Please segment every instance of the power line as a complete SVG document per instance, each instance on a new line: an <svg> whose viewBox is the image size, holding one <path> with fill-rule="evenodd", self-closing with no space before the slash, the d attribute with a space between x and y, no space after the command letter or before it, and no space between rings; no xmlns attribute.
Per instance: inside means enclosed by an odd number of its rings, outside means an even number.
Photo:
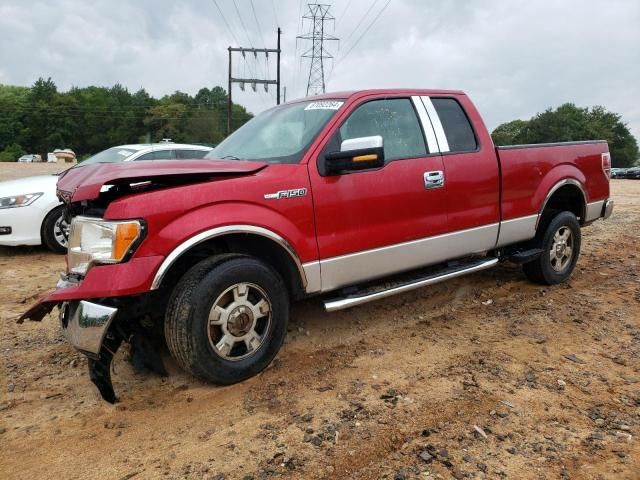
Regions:
<svg viewBox="0 0 640 480"><path fill-rule="evenodd" d="M296 31L296 42L295 47L294 58L298 59L298 55L299 43L298 45L299 36L302 31L302 25L303 21L302 16L302 6L303 0L298 1L298 17L300 20L298 23ZM297 88L299 84L299 72L302 68L297 68L295 73L294 80L294 88L298 89ZM301 67L301 59L298 60Z"/></svg>
<svg viewBox="0 0 640 480"><path fill-rule="evenodd" d="M279 27L280 27L280 23L278 17L274 2L274 0L271 0L271 4L273 13L276 21L276 25Z"/></svg>
<svg viewBox="0 0 640 480"><path fill-rule="evenodd" d="M368 26L347 52L341 58L336 61L336 65L346 58L355 48L359 42L375 23L387 7L391 2L391 0L388 0L387 2Z"/></svg>
<svg viewBox="0 0 640 480"><path fill-rule="evenodd" d="M345 43L349 40L362 24L365 19L369 14L378 2L380 0L375 0L370 6L360 20L354 29L353 28L347 37L344 41Z"/></svg>
<svg viewBox="0 0 640 480"><path fill-rule="evenodd" d="M302 31L303 22L302 13L302 6L304 2L304 0L300 0L299 3L298 19L299 17L300 19L300 21L298 25L297 34L299 36Z"/></svg>
<svg viewBox="0 0 640 480"><path fill-rule="evenodd" d="M57 110L85 112L88 113L125 113L131 111L144 111L166 105L158 104L146 106L137 105L125 106L113 106L96 107L84 105L70 106L72 105L56 105L53 107ZM37 111L48 110L50 106L42 107L20 103L3 107L3 111ZM181 105L187 108L199 108L205 106L226 105L226 101L221 102L197 103L172 103L169 105Z"/></svg>
<svg viewBox="0 0 640 480"><path fill-rule="evenodd" d="M346 12L350 6L352 2L352 0L349 0L345 7L341 13L337 18L336 23L336 27L340 22L343 17L344 19L344 16Z"/></svg>
<svg viewBox="0 0 640 480"><path fill-rule="evenodd" d="M237 39L231 28L217 2L217 0L213 0L213 2L217 8L220 14L220 15L224 22L228 31L236 43L237 44L239 45L240 43Z"/></svg>
<svg viewBox="0 0 640 480"><path fill-rule="evenodd" d="M240 20L241 25L243 29L251 47L253 48L253 45L249 36L248 31L245 25L241 14L240 13L236 0L232 0L235 7L238 16Z"/></svg>
<svg viewBox="0 0 640 480"><path fill-rule="evenodd" d="M191 111L187 111L181 116L162 116L161 119L181 119L190 118L195 116L225 118L227 117L226 113L213 110L195 110ZM87 114L82 112L48 112L46 115L47 118L64 118L81 119L86 120ZM117 114L97 113L90 114L93 118L106 119L122 120ZM232 116L232 119L239 119L244 117L238 116ZM248 111L246 115L251 115Z"/></svg>
<svg viewBox="0 0 640 480"><path fill-rule="evenodd" d="M258 27L258 31L263 45L267 44L265 43L261 28L260 23L257 16L253 0L250 0L250 2L253 13L254 18Z"/></svg>

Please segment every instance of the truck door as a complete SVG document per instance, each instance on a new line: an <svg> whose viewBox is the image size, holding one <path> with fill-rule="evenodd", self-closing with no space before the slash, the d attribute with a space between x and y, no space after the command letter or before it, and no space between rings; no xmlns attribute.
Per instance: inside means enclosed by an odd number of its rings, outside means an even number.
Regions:
<svg viewBox="0 0 640 480"><path fill-rule="evenodd" d="M424 240L448 232L448 228L443 160L437 150L434 133L419 97L388 97L365 99L355 107L327 142L316 159L309 166L314 205L322 284L324 291L420 266L429 262L432 252ZM333 175L323 174L323 162L327 154L341 149L343 141L381 135L384 145L384 165L378 169L351 171Z"/></svg>
<svg viewBox="0 0 640 480"><path fill-rule="evenodd" d="M444 164L449 225L452 231L466 231L468 238L472 239L477 248L486 250L494 247L497 240L500 218L500 176L498 160L490 138L480 116L465 95L441 97L437 96L423 97L425 107L430 115Z"/></svg>

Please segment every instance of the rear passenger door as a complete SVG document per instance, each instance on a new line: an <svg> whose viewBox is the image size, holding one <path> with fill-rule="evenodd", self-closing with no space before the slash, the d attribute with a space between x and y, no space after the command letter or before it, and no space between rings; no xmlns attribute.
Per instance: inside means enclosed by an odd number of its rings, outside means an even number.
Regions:
<svg viewBox="0 0 640 480"><path fill-rule="evenodd" d="M433 124L444 165L447 200L448 222L452 231L472 229L468 238L473 240L478 248L493 248L497 239L500 218L499 191L499 166L493 145L480 116L466 96L440 96L422 97ZM473 128L473 124L478 125L478 129Z"/></svg>

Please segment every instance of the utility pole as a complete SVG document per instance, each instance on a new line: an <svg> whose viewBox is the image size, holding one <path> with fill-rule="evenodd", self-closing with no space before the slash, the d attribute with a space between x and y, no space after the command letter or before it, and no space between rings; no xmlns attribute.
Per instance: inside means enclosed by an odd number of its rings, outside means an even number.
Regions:
<svg viewBox="0 0 640 480"><path fill-rule="evenodd" d="M335 41L339 38L325 33L325 22L333 21L336 19L329 13L330 5L326 4L308 4L308 11L303 17L303 22L305 19L311 22L310 31L296 38L304 40L311 40L311 48L301 55L302 58L310 58L310 67L306 95L314 95L325 93L325 82L324 59L331 59L334 57L324 48L324 43L328 41Z"/></svg>
<svg viewBox="0 0 640 480"><path fill-rule="evenodd" d="M232 85L236 82L244 92L245 84L250 84L253 91L257 91L257 84L264 85L265 92L268 92L268 85L276 85L277 93L277 104L280 104L280 57L281 51L280 44L281 28L277 29L277 49L261 48L228 47L228 97L227 120L227 135L231 134L232 126ZM239 52L246 59L246 53L252 53L257 61L258 53L264 53L267 61L269 57L269 53L277 53L277 72L276 79L246 78L235 78L232 74L232 57L234 52Z"/></svg>
<svg viewBox="0 0 640 480"><path fill-rule="evenodd" d="M227 136L230 135L231 131L232 103L232 81L231 77L232 67L232 53L231 48L229 45L228 50L229 59L228 57L228 92L227 125Z"/></svg>
<svg viewBox="0 0 640 480"><path fill-rule="evenodd" d="M281 104L280 103L280 68L281 40L281 29L282 28L278 27L277 32L277 105Z"/></svg>

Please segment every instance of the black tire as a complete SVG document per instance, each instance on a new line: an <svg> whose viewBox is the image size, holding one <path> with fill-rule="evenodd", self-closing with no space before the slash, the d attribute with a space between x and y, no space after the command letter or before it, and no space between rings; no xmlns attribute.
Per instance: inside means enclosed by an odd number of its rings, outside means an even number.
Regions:
<svg viewBox="0 0 640 480"><path fill-rule="evenodd" d="M45 218L41 227L41 235L42 243L50 250L55 253L62 254L68 253L67 252L66 236L62 242L59 232L60 226L58 222L63 220L63 207L60 206L53 209Z"/></svg>
<svg viewBox="0 0 640 480"><path fill-rule="evenodd" d="M165 316L165 336L169 350L180 366L189 373L216 384L233 384L253 376L265 369L277 354L286 336L289 313L289 296L284 282L277 272L256 258L235 254L223 254L204 260L194 266L179 280L170 297ZM249 353L249 346L239 341L229 353L230 356L235 350L247 348L247 356L236 359L226 359L216 348L212 339L212 329L221 327L211 326L209 319L212 309L218 300L228 294L235 298L235 290L227 291L237 284L250 284L252 289L247 295L264 296L271 309L260 345ZM258 320L253 320L253 328L257 328ZM230 329L231 319L224 327Z"/></svg>
<svg viewBox="0 0 640 480"><path fill-rule="evenodd" d="M544 218L534 242L536 247L543 249L543 254L537 259L523 265L524 274L533 282L545 285L553 285L563 282L571 276L579 256L581 244L581 235L580 226L577 219L573 213L566 211L558 213L554 216L548 216ZM557 258L551 259L552 252L555 248L554 236L558 233L561 237L568 229L570 233L571 245L571 257L565 260L566 265ZM562 251L563 256L564 252L561 244L558 251Z"/></svg>

